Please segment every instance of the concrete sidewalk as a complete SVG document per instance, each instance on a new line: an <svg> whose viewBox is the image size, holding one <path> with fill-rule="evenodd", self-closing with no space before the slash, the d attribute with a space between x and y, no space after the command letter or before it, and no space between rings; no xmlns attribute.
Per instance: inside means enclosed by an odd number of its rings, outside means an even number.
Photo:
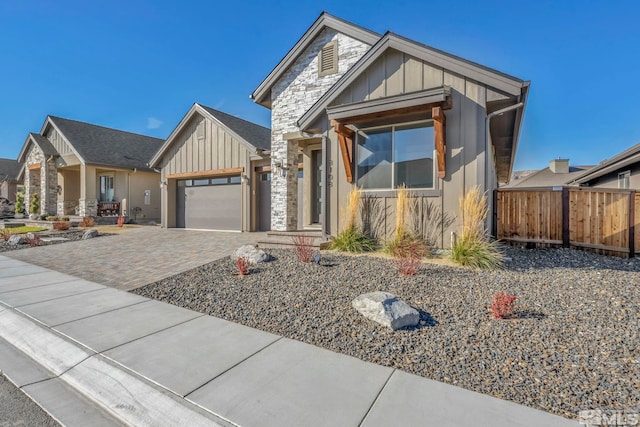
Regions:
<svg viewBox="0 0 640 427"><path fill-rule="evenodd" d="M436 425L441 426L578 426L576 422L523 406L378 365L160 302L151 300L0 255L0 369L56 419L67 426L105 425L336 426Z"/></svg>

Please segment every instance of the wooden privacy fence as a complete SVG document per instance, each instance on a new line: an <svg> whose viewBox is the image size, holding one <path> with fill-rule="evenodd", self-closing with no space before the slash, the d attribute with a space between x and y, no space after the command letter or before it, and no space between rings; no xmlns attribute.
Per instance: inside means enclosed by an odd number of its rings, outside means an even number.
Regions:
<svg viewBox="0 0 640 427"><path fill-rule="evenodd" d="M493 234L499 239L504 241L539 246L551 246L576 247L613 255L632 257L636 254L640 254L640 193L633 190L602 189L571 187L551 187L549 188L514 189L497 189L494 194L494 227Z"/></svg>

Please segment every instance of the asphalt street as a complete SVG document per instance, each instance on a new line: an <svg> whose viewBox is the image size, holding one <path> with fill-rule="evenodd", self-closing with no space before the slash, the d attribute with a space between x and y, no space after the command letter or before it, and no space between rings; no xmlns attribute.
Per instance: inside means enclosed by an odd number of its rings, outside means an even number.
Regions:
<svg viewBox="0 0 640 427"><path fill-rule="evenodd" d="M0 427L19 427L23 426L28 427L36 426L49 427L59 427L61 426L46 413L24 393L9 381L0 372Z"/></svg>

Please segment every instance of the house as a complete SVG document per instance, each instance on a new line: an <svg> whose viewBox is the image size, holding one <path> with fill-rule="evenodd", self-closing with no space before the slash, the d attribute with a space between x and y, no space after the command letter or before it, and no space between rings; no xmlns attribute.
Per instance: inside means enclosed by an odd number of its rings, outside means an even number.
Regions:
<svg viewBox="0 0 640 427"><path fill-rule="evenodd" d="M526 188L549 187L568 185L573 179L594 166L569 166L569 159L557 159L551 160L548 167L534 172L520 179L513 179L506 185L502 188Z"/></svg>
<svg viewBox="0 0 640 427"><path fill-rule="evenodd" d="M635 189L640 191L640 144L637 144L610 159L606 160L575 177L570 183L574 185L602 188Z"/></svg>
<svg viewBox="0 0 640 427"><path fill-rule="evenodd" d="M4 198L11 201L15 201L16 188L18 183L18 178L21 169L21 165L18 161L11 159L0 158L0 198Z"/></svg>
<svg viewBox="0 0 640 427"><path fill-rule="evenodd" d="M162 144L164 140L59 117L47 116L40 133L29 133L17 159L23 166L23 178L25 190L25 203L28 208L33 193L39 195L40 209L36 214L93 216L102 215L120 215L151 220L160 219L160 175L148 166L148 161Z"/></svg>
<svg viewBox="0 0 640 427"><path fill-rule="evenodd" d="M309 28L255 90L251 96L255 102L271 110L271 230L287 231L320 226L325 236L335 236L341 229L341 210L351 189L357 185L368 196L379 199L384 211L384 233L393 233L397 187L406 185L423 205L432 204L451 214L457 214L460 195L476 184L482 191L495 189L498 182L509 182L528 94L529 82L389 32L381 35L324 12ZM438 241L439 246L447 246L449 231L442 228ZM299 179L299 163L305 168Z"/></svg>
<svg viewBox="0 0 640 427"><path fill-rule="evenodd" d="M270 227L271 195L269 164L270 138L271 133L269 129L214 109L195 103L172 132L150 161L150 166L161 169L161 192L162 214L161 224L165 227L244 231L264 230Z"/></svg>

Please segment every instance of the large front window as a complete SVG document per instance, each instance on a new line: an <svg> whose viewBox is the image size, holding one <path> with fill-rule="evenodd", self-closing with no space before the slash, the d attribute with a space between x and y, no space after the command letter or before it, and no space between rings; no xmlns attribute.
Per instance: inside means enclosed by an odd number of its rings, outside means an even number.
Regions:
<svg viewBox="0 0 640 427"><path fill-rule="evenodd" d="M100 177L100 201L107 202L114 201L115 194L114 191L114 177L111 175L104 175Z"/></svg>
<svg viewBox="0 0 640 427"><path fill-rule="evenodd" d="M404 185L408 188L434 188L433 156L434 146L434 135L432 121L392 126L381 128L364 129L358 133L357 156L357 185L364 189L393 189Z"/></svg>

